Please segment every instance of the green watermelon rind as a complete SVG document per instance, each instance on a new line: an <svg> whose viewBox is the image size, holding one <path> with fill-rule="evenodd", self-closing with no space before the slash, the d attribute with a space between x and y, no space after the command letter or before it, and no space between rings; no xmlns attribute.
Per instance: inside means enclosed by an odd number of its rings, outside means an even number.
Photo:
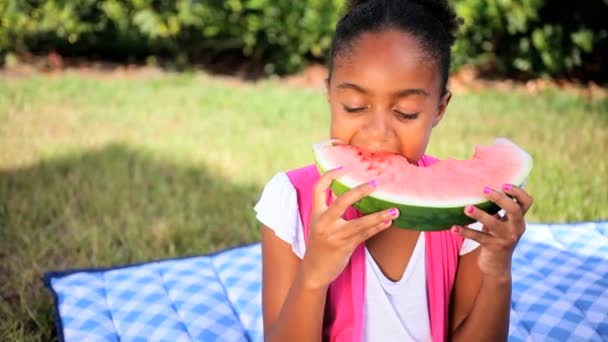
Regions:
<svg viewBox="0 0 608 342"><path fill-rule="evenodd" d="M352 205L363 214L369 214L384 210L391 208L397 208L400 212L400 216L393 221L394 226L405 229L423 231L439 231L448 229L455 225L465 226L475 222L475 220L465 215L464 212L465 205L447 206L420 206L409 204L399 203L388 201L384 199L376 197L373 194L365 197ZM526 183L528 177L532 169L532 157L516 145L505 139L500 138L495 141L498 143L507 143L511 144L521 152L523 164L519 174L515 176L511 183L515 185L522 186ZM501 209L498 205L488 200L472 201L466 205L473 205L491 215L498 213ZM331 189L338 196L352 189L338 179L332 182ZM315 145L315 157L318 170L322 174L326 171L320 163L317 157L317 149L323 146L327 146L330 141Z"/></svg>
<svg viewBox="0 0 608 342"><path fill-rule="evenodd" d="M363 214L369 214L395 207L399 210L400 216L393 221L394 226L405 229L425 231L438 231L448 229L455 225L466 225L476 222L464 214L464 206L460 207L422 207L389 202L372 196L367 196L352 205ZM489 200L475 204L476 207L492 215L498 212L501 208ZM337 180L332 182L331 189L338 196L351 189Z"/></svg>

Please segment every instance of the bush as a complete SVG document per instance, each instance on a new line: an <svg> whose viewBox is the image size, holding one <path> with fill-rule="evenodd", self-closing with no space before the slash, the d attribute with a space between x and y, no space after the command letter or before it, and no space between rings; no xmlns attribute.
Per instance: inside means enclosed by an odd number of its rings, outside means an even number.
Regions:
<svg viewBox="0 0 608 342"><path fill-rule="evenodd" d="M608 30L601 15L608 12L608 3L604 1L580 1L575 4L571 3L565 8L561 1L538 0L454 0L454 6L459 14L464 20L459 39L454 49L455 65L470 64L491 65L502 74L522 73L531 76L555 76L581 69L586 69L590 72L597 72L601 66L606 67L606 62L603 58L608 44Z"/></svg>
<svg viewBox="0 0 608 342"><path fill-rule="evenodd" d="M166 55L181 64L229 55L241 55L263 66L268 73L287 73L295 71L310 59L321 59L330 47L330 38L344 0L81 0L2 0L0 4L0 51L47 51L53 49L65 54L92 54L104 57L135 57L144 58L150 55ZM601 13L608 13L608 3L604 1L580 1L566 9L558 1L540 0L452 0L456 9L465 22L454 50L455 67L465 64L487 65L504 75L523 74L527 76L562 75L581 70L591 74L605 71L607 62L602 52L608 50L608 31L602 23Z"/></svg>
<svg viewBox="0 0 608 342"><path fill-rule="evenodd" d="M207 57L236 52L256 61L266 63L266 71L283 73L294 71L302 65L306 58L322 58L330 45L331 35L342 1L312 0L302 1L280 0L179 0L175 1L141 0L86 0L82 1L60 0L42 1L6 0L0 3L0 51L60 49L68 53L91 52L107 55L121 55L140 56L150 54L167 54L184 59Z"/></svg>

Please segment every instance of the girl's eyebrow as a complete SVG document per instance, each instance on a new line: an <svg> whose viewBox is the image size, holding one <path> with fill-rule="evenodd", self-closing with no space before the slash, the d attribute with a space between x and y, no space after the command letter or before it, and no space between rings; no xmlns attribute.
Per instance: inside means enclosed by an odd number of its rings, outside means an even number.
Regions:
<svg viewBox="0 0 608 342"><path fill-rule="evenodd" d="M413 95L418 95L427 96L431 95L423 89L413 88L415 89L404 89L396 91L393 96L398 97L405 97ZM351 89L363 94L368 94L369 92L368 90L358 85L352 83L344 82L337 85L337 88L342 89Z"/></svg>
<svg viewBox="0 0 608 342"><path fill-rule="evenodd" d="M369 92L364 88L355 84L345 82L338 84L337 88L342 89L351 89L361 93L366 94Z"/></svg>
<svg viewBox="0 0 608 342"><path fill-rule="evenodd" d="M428 97L430 94L423 89L402 89L404 90L400 90L395 93L395 97L406 97L412 95L419 95L423 96Z"/></svg>

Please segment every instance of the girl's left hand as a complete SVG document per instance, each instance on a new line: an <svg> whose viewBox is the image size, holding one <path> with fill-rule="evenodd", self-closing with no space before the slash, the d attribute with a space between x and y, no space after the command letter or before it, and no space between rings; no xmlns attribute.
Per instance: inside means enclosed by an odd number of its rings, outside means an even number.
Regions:
<svg viewBox="0 0 608 342"><path fill-rule="evenodd" d="M473 206L465 206L465 214L483 224L483 230L479 231L469 228L458 226L452 226L452 232L480 243L480 251L478 265L482 274L504 280L510 280L511 274L511 260L513 252L526 227L524 216L534 201L525 190L510 184L504 184L502 192L486 187L483 192L487 198L505 210L506 214L502 218L498 215L491 215Z"/></svg>

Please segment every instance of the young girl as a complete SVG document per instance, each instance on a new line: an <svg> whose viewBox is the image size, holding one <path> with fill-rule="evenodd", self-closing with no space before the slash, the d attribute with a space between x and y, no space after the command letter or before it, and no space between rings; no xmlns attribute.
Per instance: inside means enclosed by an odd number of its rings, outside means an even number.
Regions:
<svg viewBox="0 0 608 342"><path fill-rule="evenodd" d="M520 188L506 183L502 189L483 189L488 199L500 206L504 215L493 216L473 207L465 207L465 213L479 223L478 228L454 226L445 231L428 233L392 227L392 219L409 213L392 209L364 216L358 215L352 207L353 203L374 191L377 182L365 183L337 198L328 192L331 182L350 171L339 168L319 175L314 166L277 174L267 185L256 208L258 220L262 223L263 273L263 312L266 341L444 341L505 341L508 335L511 289L511 255L525 228L524 215L532 203L531 197ZM331 114L330 137L365 149L397 152L419 167L429 166L435 159L424 155L432 130L444 116L451 94L446 88L451 57L450 50L459 21L446 0L371 0L351 2L347 12L337 25L328 65L327 95ZM453 271L447 265L454 259Z"/></svg>

